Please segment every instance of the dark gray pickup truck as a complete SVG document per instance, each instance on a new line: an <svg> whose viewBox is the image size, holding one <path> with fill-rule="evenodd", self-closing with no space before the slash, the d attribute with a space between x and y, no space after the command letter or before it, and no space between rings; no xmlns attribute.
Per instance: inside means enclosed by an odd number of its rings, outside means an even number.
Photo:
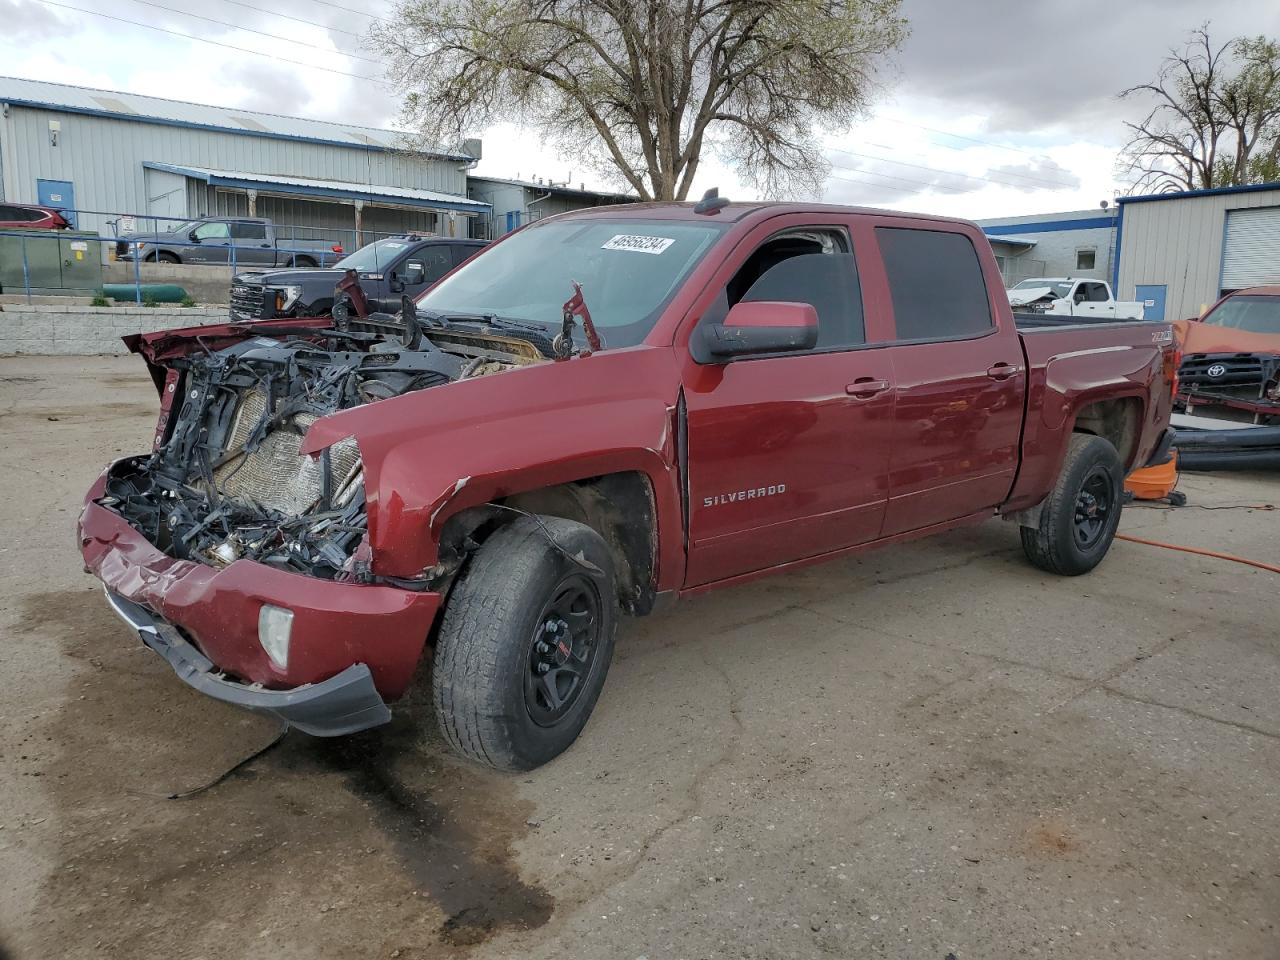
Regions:
<svg viewBox="0 0 1280 960"><path fill-rule="evenodd" d="M265 218L202 218L177 225L172 229L151 233L129 234L118 238L116 248L117 259L166 262L171 263L234 264L238 266L272 267L279 266L316 267L342 256L342 247L333 239L307 239L278 235L272 220Z"/></svg>
<svg viewBox="0 0 1280 960"><path fill-rule="evenodd" d="M356 272L365 295L371 299L397 298L405 294L415 297L485 246L487 241L406 235L379 240L358 250L327 269L294 269L265 272L244 272L233 278L230 302L231 319L242 321L286 317L328 316L332 309L336 286L349 269Z"/></svg>

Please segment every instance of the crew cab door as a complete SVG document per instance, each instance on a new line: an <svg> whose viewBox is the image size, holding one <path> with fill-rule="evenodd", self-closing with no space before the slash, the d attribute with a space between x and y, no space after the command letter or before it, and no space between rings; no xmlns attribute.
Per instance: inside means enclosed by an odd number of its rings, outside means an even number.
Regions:
<svg viewBox="0 0 1280 960"><path fill-rule="evenodd" d="M238 266L247 265L254 266L273 265L277 263L274 237L268 235L267 223L260 221L233 221L230 226L231 241L235 246L235 258ZM280 256L280 263L290 263L292 254L286 252Z"/></svg>
<svg viewBox="0 0 1280 960"><path fill-rule="evenodd" d="M889 494L883 536L919 529L998 506L1007 497L1017 470L1026 376L1021 345L1008 309L998 310L994 296L1005 296L995 263L981 260L971 236L961 228L896 217L879 222L874 229L879 257L866 259L868 282L884 283L896 341L890 352L896 390L889 472Z"/></svg>
<svg viewBox="0 0 1280 960"><path fill-rule="evenodd" d="M849 221L839 218L815 227L802 215L770 220L747 237L713 279L694 313L701 324L722 322L731 306L740 301L812 303L819 316L819 340L812 351L734 359L727 363L698 362L695 342L684 374L685 436L689 539L686 584L692 587L872 540L878 537L886 504L888 452L892 436L893 399L891 362L886 349L877 348L875 331L867 329Z"/></svg>

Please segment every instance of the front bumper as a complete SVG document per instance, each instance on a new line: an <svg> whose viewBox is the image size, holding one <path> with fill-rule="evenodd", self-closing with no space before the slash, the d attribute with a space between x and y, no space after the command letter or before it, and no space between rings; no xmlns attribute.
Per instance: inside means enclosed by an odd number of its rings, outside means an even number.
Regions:
<svg viewBox="0 0 1280 960"><path fill-rule="evenodd" d="M396 587L327 581L241 559L220 570L199 562L176 559L162 552L113 511L94 502L104 494L106 472L89 491L78 525L79 542L86 569L101 580L109 592L168 628L161 633L186 664L194 652L211 664L209 670L194 670L214 678L220 671L241 693L297 694L302 686L314 689L343 676L347 684L355 680L354 666L366 672L380 702L397 700L409 687L443 598L437 593L408 591ZM287 664L283 669L268 658L258 639L258 616L264 603L286 608L294 612ZM341 711L347 702L341 698L321 702ZM200 688L220 699L237 700L215 693L202 682ZM187 683L191 672L174 664ZM171 643L176 635L186 647ZM321 725L313 716L303 722Z"/></svg>
<svg viewBox="0 0 1280 960"><path fill-rule="evenodd" d="M168 662L180 679L198 691L217 700L255 712L271 716L310 735L327 737L346 735L389 722L392 714L375 687L369 668L363 664L355 664L325 681L289 690L269 690L239 683L229 679L173 626L141 606L113 593L108 589L106 594L108 602L119 616L134 629L144 643Z"/></svg>
<svg viewBox="0 0 1280 960"><path fill-rule="evenodd" d="M1175 414L1173 418L1177 432L1175 444L1179 454L1179 466L1184 469L1208 471L1230 469L1280 469L1280 426L1257 426L1224 420Z"/></svg>

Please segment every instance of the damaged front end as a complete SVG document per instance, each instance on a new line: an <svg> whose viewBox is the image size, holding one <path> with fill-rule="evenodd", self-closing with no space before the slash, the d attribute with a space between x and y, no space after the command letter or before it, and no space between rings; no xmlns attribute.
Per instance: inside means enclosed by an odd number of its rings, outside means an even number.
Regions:
<svg viewBox="0 0 1280 960"><path fill-rule="evenodd" d="M205 338L194 334L185 352L168 349L162 359L153 350L147 360L164 368L162 394L168 393L152 455L121 460L110 470L99 504L117 513L166 555L221 568L243 559L318 578L353 583L373 583L366 537L368 526L360 449L355 438L342 439L311 457L300 453L305 435L317 420L347 409L548 359L545 338L494 331L482 322L420 329L414 317L407 326L394 316L376 314L336 329L292 325L241 327L240 337L211 337L217 348L206 347Z"/></svg>

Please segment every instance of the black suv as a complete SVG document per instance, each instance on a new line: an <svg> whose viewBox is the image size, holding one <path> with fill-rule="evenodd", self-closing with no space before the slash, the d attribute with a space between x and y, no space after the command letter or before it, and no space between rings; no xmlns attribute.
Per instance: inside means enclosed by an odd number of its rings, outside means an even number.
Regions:
<svg viewBox="0 0 1280 960"><path fill-rule="evenodd" d="M448 272L478 252L488 241L407 235L379 240L360 249L328 269L286 269L267 272L238 274L232 281L230 312L232 320L255 320L282 317L328 316L332 309L336 286L348 269L357 271L364 294L370 299L398 298L404 294L416 297Z"/></svg>

